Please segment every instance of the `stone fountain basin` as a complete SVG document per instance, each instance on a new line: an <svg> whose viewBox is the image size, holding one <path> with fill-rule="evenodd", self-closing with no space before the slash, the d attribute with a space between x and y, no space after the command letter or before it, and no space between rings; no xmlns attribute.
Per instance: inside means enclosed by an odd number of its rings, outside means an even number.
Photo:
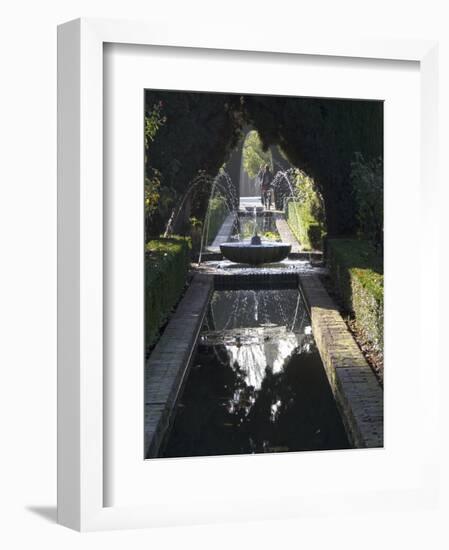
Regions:
<svg viewBox="0 0 449 550"><path fill-rule="evenodd" d="M256 265L279 262L287 257L291 250L291 245L283 243L268 242L264 241L260 244L252 244L249 240L248 242L229 243L224 243L220 245L221 253L232 262Z"/></svg>

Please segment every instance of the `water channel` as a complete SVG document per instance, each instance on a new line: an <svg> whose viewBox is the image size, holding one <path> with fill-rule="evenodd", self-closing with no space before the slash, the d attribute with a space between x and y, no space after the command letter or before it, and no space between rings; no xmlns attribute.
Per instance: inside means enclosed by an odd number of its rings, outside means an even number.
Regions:
<svg viewBox="0 0 449 550"><path fill-rule="evenodd" d="M298 288L257 288L234 290L214 290L185 386L177 405L174 423L160 455L164 457L177 457L315 450L344 449L350 446L312 334L309 317Z"/></svg>

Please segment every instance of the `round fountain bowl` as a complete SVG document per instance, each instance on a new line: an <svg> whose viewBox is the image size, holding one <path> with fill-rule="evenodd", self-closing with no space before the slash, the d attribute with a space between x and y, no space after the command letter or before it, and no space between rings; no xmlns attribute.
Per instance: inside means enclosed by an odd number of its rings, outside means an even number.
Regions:
<svg viewBox="0 0 449 550"><path fill-rule="evenodd" d="M260 244L252 244L249 242L225 243L220 245L220 249L223 255L232 262L256 265L279 262L288 256L291 250L291 245L283 243L267 242L263 242Z"/></svg>

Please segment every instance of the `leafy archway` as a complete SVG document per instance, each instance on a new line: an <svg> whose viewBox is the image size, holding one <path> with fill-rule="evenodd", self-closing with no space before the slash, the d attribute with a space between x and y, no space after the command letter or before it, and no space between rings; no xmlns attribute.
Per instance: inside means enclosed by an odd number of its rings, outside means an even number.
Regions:
<svg viewBox="0 0 449 550"><path fill-rule="evenodd" d="M378 101L252 96L245 96L245 113L248 120L256 127L266 147L277 142L291 163L308 173L315 181L324 199L327 218L328 233L333 236L351 234L356 232L358 224L354 191L351 181L351 164L357 152L367 159L380 158L383 154L383 103Z"/></svg>
<svg viewBox="0 0 449 550"><path fill-rule="evenodd" d="M164 207L167 211L189 187L200 171L215 175L225 162L230 172L240 168L244 129L253 128L259 133L265 151L278 144L290 163L313 177L324 199L329 236L354 234L358 228L356 197L351 179L351 163L359 152L367 161L383 157L383 102L377 101L263 96L207 93L149 91L146 95L146 118L151 117L156 104L160 106L164 120L146 151L146 175L149 181L156 174L160 181L160 187L168 196ZM193 204L186 203L191 211L204 209L207 191Z"/></svg>

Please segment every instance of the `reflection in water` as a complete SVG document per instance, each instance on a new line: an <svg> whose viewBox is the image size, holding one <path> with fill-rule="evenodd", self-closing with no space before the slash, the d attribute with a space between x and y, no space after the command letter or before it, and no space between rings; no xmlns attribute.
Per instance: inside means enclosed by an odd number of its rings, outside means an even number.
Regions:
<svg viewBox="0 0 449 550"><path fill-rule="evenodd" d="M310 321L298 291L294 290L256 290L218 291L214 293L186 386L178 406L177 416L163 456L188 456L349 448L348 442L311 332Z"/></svg>

